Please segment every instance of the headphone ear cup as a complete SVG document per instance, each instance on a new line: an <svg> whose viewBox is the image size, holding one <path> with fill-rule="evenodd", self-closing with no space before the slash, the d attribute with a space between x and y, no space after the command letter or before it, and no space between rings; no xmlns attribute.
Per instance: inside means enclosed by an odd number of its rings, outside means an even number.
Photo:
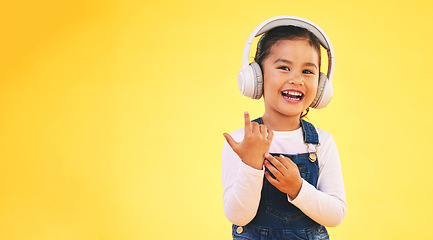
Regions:
<svg viewBox="0 0 433 240"><path fill-rule="evenodd" d="M254 90L255 88L254 94L252 98L255 99L260 99L263 94L263 77L261 69L259 64L255 62L252 62L250 65L251 69L252 67L254 78Z"/></svg>
<svg viewBox="0 0 433 240"><path fill-rule="evenodd" d="M321 72L319 76L319 79L318 86L315 98L311 104L310 107L318 109L322 108L328 105L332 98L333 92L333 86L325 74Z"/></svg>
<svg viewBox="0 0 433 240"><path fill-rule="evenodd" d="M261 69L258 63L254 62L253 62L248 65L248 66L241 69L238 76L238 87L242 94L248 97L255 99L260 99L263 93L263 78Z"/></svg>

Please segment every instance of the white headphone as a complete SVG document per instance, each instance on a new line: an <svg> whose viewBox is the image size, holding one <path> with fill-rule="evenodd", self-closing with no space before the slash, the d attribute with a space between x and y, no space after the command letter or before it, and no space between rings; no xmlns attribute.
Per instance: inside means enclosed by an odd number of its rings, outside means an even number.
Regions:
<svg viewBox="0 0 433 240"><path fill-rule="evenodd" d="M307 29L317 37L321 45L327 50L328 58L328 70L327 75L321 72L319 76L319 81L316 95L314 100L311 104L310 107L319 109L325 107L331 100L333 93L332 77L334 70L334 52L330 40L322 29L311 21L299 17L289 16L277 16L264 21L257 26L252 32L248 38L243 53L242 64L242 68L239 73L238 78L238 86L242 94L253 99L260 99L263 94L263 80L262 71L258 63L254 62L250 63L248 61L248 57L253 39L258 36L274 28L281 26L286 26L290 25L297 26Z"/></svg>

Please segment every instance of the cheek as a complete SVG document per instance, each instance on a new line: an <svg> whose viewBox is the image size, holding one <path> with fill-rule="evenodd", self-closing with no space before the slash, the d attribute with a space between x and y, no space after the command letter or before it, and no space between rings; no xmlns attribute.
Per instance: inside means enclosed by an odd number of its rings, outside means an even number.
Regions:
<svg viewBox="0 0 433 240"><path fill-rule="evenodd" d="M277 87L276 85L278 84L278 79L279 75L276 73L267 73L269 74L264 74L264 80L263 78L264 84L264 88L267 89L271 89Z"/></svg>
<svg viewBox="0 0 433 240"><path fill-rule="evenodd" d="M318 85L318 79L316 80L312 83L312 88L314 91L315 93L317 91Z"/></svg>
<svg viewBox="0 0 433 240"><path fill-rule="evenodd" d="M309 97L310 98L314 99L317 92L318 84L318 80L314 80L314 81L309 82L307 87L308 87Z"/></svg>
<svg viewBox="0 0 433 240"><path fill-rule="evenodd" d="M312 82L311 80L309 87L315 90L317 90L319 81L319 77L315 78Z"/></svg>

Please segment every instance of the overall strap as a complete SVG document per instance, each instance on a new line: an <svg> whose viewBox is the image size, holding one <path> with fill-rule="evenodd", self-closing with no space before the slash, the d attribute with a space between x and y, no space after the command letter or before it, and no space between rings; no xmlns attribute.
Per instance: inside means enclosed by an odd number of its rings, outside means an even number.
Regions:
<svg viewBox="0 0 433 240"><path fill-rule="evenodd" d="M311 123L306 121L302 119L300 119L301 127L303 131L303 135L304 141L305 143L316 144L316 145L319 144L318 134L315 128Z"/></svg>
<svg viewBox="0 0 433 240"><path fill-rule="evenodd" d="M251 121L256 122L259 124L263 124L263 121L261 117L258 118Z"/></svg>
<svg viewBox="0 0 433 240"><path fill-rule="evenodd" d="M303 139L305 143L310 144L319 144L318 134L315 128L311 123L306 121L302 119L300 119L300 123L303 133ZM263 124L263 121L261 117L254 120L252 121L259 123L259 124Z"/></svg>

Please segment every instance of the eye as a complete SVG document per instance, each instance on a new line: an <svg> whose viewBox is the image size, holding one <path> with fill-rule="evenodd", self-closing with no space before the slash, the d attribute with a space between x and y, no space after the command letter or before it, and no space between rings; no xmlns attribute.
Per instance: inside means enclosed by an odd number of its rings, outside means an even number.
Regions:
<svg viewBox="0 0 433 240"><path fill-rule="evenodd" d="M279 67L277 68L279 69L287 71L291 71L290 70L288 67L284 66L281 66Z"/></svg>
<svg viewBox="0 0 433 240"><path fill-rule="evenodd" d="M306 69L305 71L304 69L302 73L307 74L313 74L315 73L311 71Z"/></svg>

